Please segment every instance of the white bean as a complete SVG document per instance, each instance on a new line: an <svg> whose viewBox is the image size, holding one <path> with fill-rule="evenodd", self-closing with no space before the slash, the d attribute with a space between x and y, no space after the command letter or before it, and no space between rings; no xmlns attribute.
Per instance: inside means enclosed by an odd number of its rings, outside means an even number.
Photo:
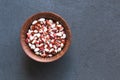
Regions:
<svg viewBox="0 0 120 80"><path fill-rule="evenodd" d="M37 21L45 21L45 18L41 18Z"/></svg>
<svg viewBox="0 0 120 80"><path fill-rule="evenodd" d="M59 48L58 47L57 52L60 52L61 50L61 48Z"/></svg>
<svg viewBox="0 0 120 80"><path fill-rule="evenodd" d="M35 20L31 23L34 24L38 23L37 22L37 20Z"/></svg>
<svg viewBox="0 0 120 80"><path fill-rule="evenodd" d="M35 48L34 51L34 52L38 52L39 50L39 48Z"/></svg>

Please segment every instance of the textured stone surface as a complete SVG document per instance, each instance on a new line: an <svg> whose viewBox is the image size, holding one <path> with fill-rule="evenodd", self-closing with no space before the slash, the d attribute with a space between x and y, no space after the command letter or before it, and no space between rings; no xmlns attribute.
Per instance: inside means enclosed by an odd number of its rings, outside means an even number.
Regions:
<svg viewBox="0 0 120 80"><path fill-rule="evenodd" d="M120 0L0 0L0 80L120 80L120 25ZM24 53L20 45L19 38L20 29L22 25L27 18L33 14L42 11L51 11L55 12L59 14L67 21L70 26L72 33L72 42L71 46L69 50L65 56L59 60L55 62L46 64L40 63L38 63L28 58Z"/></svg>

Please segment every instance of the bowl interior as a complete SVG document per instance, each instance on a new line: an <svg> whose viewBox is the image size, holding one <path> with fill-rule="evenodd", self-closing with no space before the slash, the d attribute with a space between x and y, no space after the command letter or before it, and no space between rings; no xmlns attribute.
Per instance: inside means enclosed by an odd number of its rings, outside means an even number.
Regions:
<svg viewBox="0 0 120 80"><path fill-rule="evenodd" d="M35 60L39 62L51 62L56 60L63 56L68 49L69 45L70 47L71 37L71 32L68 25L64 19L57 14L49 12L40 12L42 13L38 13L32 16L26 20L22 27L20 35L20 41L23 49L28 56ZM40 19L38 18L42 18L51 19L54 21L58 21L63 25L66 35L67 35L65 44L61 52L60 52L56 55L50 58L43 58L35 54L34 53L29 47L27 43L25 42L26 36L26 34L28 30L30 27L30 26L34 20Z"/></svg>

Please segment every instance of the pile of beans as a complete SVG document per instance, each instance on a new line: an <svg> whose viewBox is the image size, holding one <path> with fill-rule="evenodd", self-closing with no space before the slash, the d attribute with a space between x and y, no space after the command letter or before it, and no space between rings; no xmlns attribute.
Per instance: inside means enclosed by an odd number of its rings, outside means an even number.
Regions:
<svg viewBox="0 0 120 80"><path fill-rule="evenodd" d="M35 54L40 56L43 57L51 57L55 55L60 52L63 48L65 44L66 35L64 29L63 25L61 25L57 20L56 22L50 19L41 18L37 20L35 20L33 21L31 26L26 35L27 35L26 42L30 48L34 51Z"/></svg>

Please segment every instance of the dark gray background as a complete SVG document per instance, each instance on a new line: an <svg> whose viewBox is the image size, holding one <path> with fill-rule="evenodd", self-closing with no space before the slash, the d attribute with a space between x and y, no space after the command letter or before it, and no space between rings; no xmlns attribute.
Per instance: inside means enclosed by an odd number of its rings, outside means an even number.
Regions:
<svg viewBox="0 0 120 80"><path fill-rule="evenodd" d="M120 80L120 0L0 0L0 80ZM68 23L70 26L72 33L72 43L66 55L59 60L52 63L45 64L36 62L27 57L21 47L19 40L20 29L25 20L31 15L42 11L50 11L55 12L62 16Z"/></svg>

